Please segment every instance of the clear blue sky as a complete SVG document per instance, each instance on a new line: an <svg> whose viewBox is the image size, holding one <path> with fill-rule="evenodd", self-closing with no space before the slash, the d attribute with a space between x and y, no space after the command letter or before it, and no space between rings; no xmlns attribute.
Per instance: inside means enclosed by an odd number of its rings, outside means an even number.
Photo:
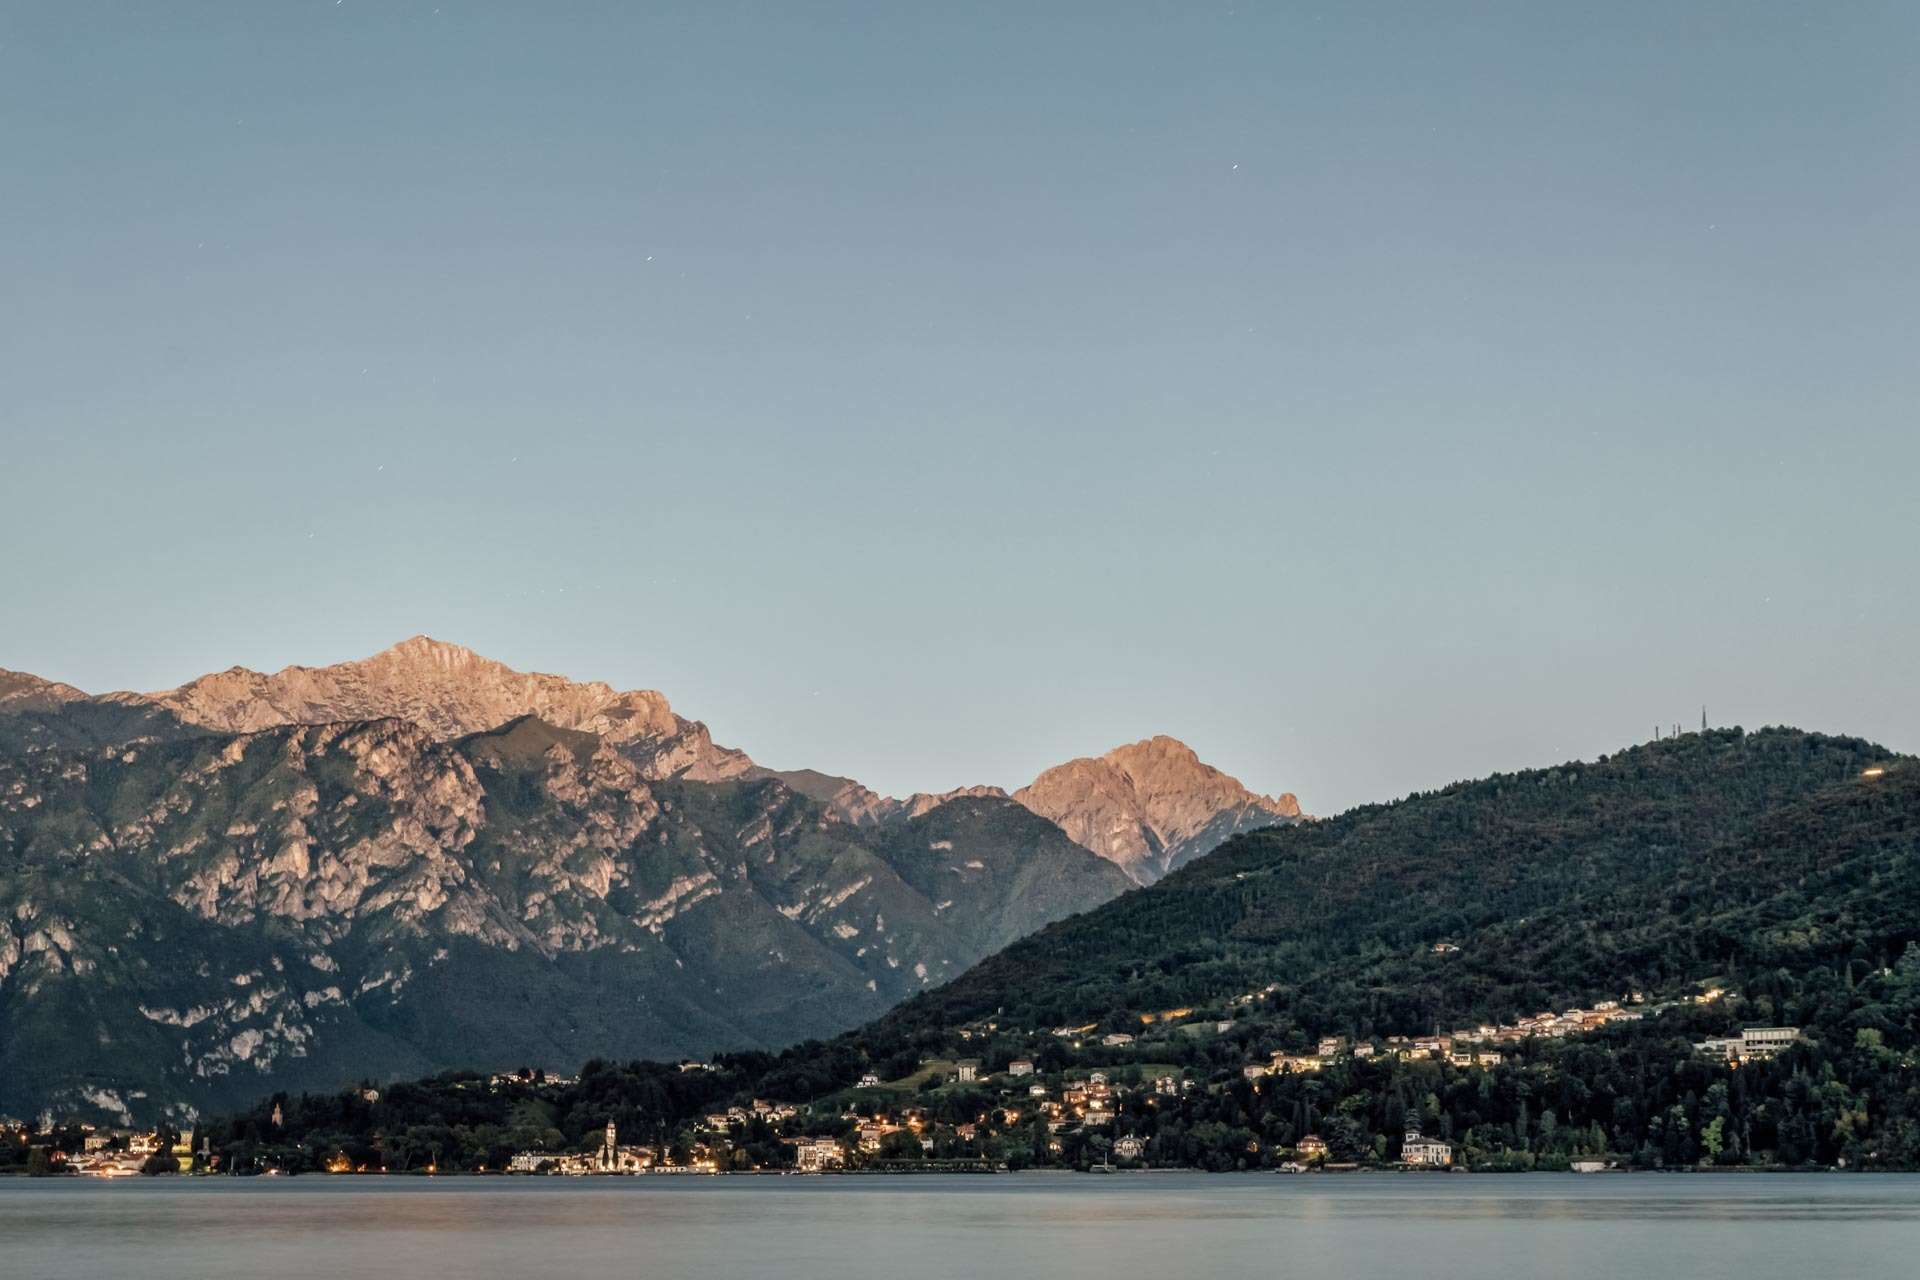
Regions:
<svg viewBox="0 0 1920 1280"><path fill-rule="evenodd" d="M1902 3L1314 4L1251 3L485 4L448 0L134 5L73 1L0 10L0 663L93 688L168 686L209 668L339 661L424 630L518 665L654 688L766 763L848 772L888 792L1025 779L1042 765L1164 730L1263 790L1293 789L1317 813L1485 772L1600 752L1649 736L1654 721L1804 724L1919 749L1920 306L1920 6Z"/></svg>

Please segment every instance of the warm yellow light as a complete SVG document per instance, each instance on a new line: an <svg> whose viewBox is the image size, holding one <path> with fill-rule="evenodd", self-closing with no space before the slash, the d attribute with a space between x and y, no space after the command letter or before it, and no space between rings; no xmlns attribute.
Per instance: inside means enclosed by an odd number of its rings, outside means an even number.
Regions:
<svg viewBox="0 0 1920 1280"><path fill-rule="evenodd" d="M1862 777L1869 778L1876 778L1884 775L1885 771L1884 767L1878 766L1874 766L1863 770Z"/></svg>

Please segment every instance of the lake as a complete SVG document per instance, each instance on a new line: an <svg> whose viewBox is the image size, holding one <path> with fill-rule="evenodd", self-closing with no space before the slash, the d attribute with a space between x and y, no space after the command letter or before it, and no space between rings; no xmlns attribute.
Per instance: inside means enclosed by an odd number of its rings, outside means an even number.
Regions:
<svg viewBox="0 0 1920 1280"><path fill-rule="evenodd" d="M342 1178L85 1181L0 1180L0 1273L6 1280L389 1276L532 1277L548 1276L817 1280L1046 1276L1054 1280L1383 1274L1390 1270L1423 1277L1733 1277L1762 1280L1914 1274L1920 1254L1920 1175L1207 1175L1169 1174L667 1179Z"/></svg>

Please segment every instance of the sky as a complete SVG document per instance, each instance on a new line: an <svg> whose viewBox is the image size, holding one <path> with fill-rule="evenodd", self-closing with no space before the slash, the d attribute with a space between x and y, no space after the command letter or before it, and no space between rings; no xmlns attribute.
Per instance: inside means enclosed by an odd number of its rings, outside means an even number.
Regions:
<svg viewBox="0 0 1920 1280"><path fill-rule="evenodd" d="M654 689L765 764L845 772L889 793L1025 781L1045 765L1164 731L1263 792L1294 791L1317 814L1485 774L1618 750L1665 724L1794 724L1919 749L1920 322L1920 8L1909 3L907 3L497 4L402 0L147 4L17 2L0 19L0 664L95 689L167 687L214 668L338 662L424 631L521 667Z"/></svg>

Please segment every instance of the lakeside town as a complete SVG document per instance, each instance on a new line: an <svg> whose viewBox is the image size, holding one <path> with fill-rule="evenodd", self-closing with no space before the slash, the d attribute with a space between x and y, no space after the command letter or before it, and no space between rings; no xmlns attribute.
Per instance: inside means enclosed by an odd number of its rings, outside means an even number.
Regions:
<svg viewBox="0 0 1920 1280"><path fill-rule="evenodd" d="M556 1132L463 1172L540 1176L707 1175L727 1173L986 1172L1063 1164L1098 1172L1184 1165L1156 1146L1157 1118L1171 1108L1238 1089L1254 1100L1290 1080L1391 1063L1462 1074L1516 1067L1515 1052L1683 1009L1715 1005L1725 993L1712 985L1684 997L1650 1003L1643 994L1423 1036L1321 1037L1309 1049L1274 1048L1230 1073L1138 1060L1151 1035L1218 1040L1237 1030L1238 1018L1202 1017L1186 1007L1138 1015L1141 1032L1104 1030L1096 1023L1016 1033L989 1021L958 1029L959 1040L1034 1046L1018 1056L924 1059L900 1077L866 1070L850 1087L807 1103L757 1097L708 1109L667 1131L659 1126L632 1142L611 1117L586 1140L568 1147ZM0 1172L121 1178L145 1174L298 1171L272 1160L250 1170L224 1166L210 1132L115 1129L42 1117L36 1124L0 1118ZM1292 1140L1265 1153L1259 1166L1290 1174L1361 1169L1458 1170L1470 1167L1444 1120L1408 1112L1393 1141L1359 1151L1318 1131L1310 1106ZM1771 1059L1805 1038L1797 1027L1751 1026L1691 1043L1695 1059L1732 1071ZM553 1096L579 1086L582 1078L526 1069L452 1081L447 1088L507 1101L519 1111L537 1113ZM455 1172L434 1152L423 1162L342 1146L315 1155L314 1167L329 1174ZM1622 1167L1620 1158L1597 1150L1565 1163L1575 1173ZM265 1117L266 1143L288 1124L281 1101ZM368 1084L350 1096L369 1109L381 1103L381 1091ZM685 1061L674 1070L689 1077L717 1070L713 1063ZM1270 988L1227 1000L1228 1010L1256 1005ZM1078 1067L1077 1057L1104 1058L1105 1065Z"/></svg>

